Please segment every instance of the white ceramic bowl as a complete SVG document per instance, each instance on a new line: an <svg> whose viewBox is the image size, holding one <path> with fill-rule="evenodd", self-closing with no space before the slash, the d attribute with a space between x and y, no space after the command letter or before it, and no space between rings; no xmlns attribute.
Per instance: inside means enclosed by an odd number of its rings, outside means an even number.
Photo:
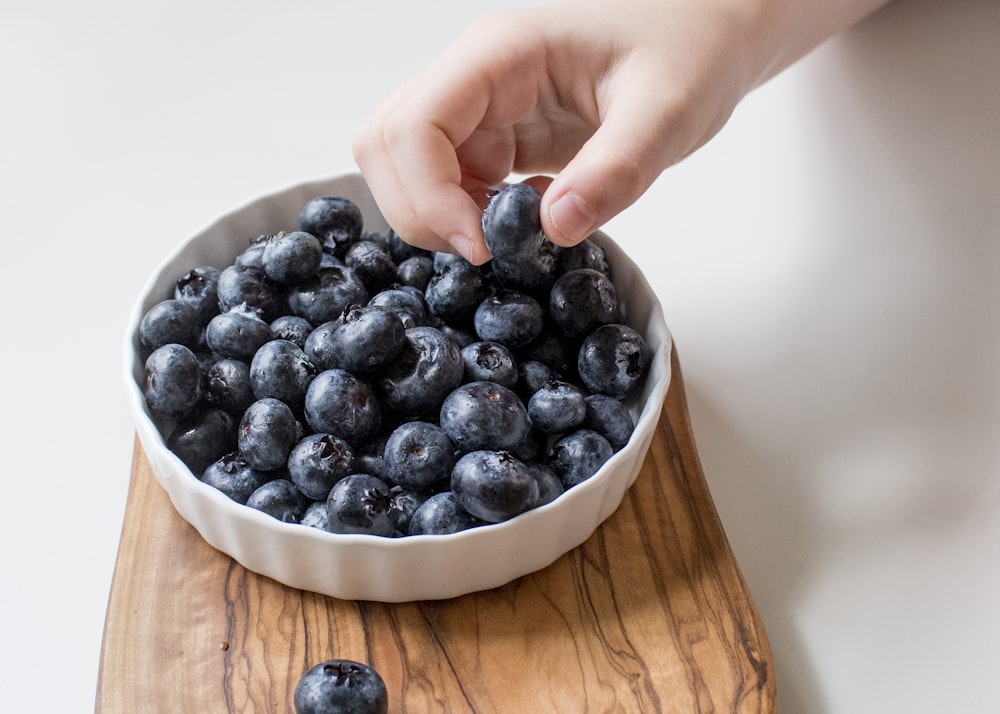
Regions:
<svg viewBox="0 0 1000 714"><path fill-rule="evenodd" d="M253 571L293 587L339 598L393 602L449 598L498 586L541 569L586 540L617 507L640 470L656 427L670 378L671 337L657 299L638 267L604 234L594 237L607 253L629 324L643 333L653 353L648 379L633 411L636 427L630 442L589 479L553 501L510 520L449 535L427 535L396 538L333 534L312 527L286 523L233 501L213 487L203 483L168 449L146 406L140 387L145 369L139 355L137 328L141 317L154 303L171 296L176 279L200 264L225 268L254 236L294 226L301 205L316 195L341 195L358 203L368 230L385 230L386 224L358 173L304 183L261 197L225 215L179 246L151 277L133 309L125 341L125 381L138 435L154 473L180 515L194 526L208 543Z"/></svg>

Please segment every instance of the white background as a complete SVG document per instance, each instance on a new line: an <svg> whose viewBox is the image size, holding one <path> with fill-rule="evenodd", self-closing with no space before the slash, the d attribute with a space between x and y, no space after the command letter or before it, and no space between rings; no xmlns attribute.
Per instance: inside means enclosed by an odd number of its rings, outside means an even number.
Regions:
<svg viewBox="0 0 1000 714"><path fill-rule="evenodd" d="M722 519L764 619L776 659L783 714L997 711L996 674L1000 665L1000 253L1000 5L990 0L899 0L894 6L820 49L747 99L714 142L664 175L645 198L606 228L649 271L679 347L699 450ZM103 622L125 502L133 435L124 397L121 345L129 308L152 269L181 241L222 212L291 182L354 170L349 137L376 101L427 62L477 14L517 2L411 3L120 1L14 3L0 4L0 212L3 327L0 524L0 701L5 712L92 710Z"/></svg>

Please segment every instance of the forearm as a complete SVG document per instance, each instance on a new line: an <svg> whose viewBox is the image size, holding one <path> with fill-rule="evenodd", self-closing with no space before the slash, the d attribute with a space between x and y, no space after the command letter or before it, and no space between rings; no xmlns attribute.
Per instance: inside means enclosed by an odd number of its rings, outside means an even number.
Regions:
<svg viewBox="0 0 1000 714"><path fill-rule="evenodd" d="M889 3L892 0L759 0L758 4L760 11L757 16L756 26L760 41L759 46L760 72L756 85L763 83L791 65L831 37L849 28Z"/></svg>

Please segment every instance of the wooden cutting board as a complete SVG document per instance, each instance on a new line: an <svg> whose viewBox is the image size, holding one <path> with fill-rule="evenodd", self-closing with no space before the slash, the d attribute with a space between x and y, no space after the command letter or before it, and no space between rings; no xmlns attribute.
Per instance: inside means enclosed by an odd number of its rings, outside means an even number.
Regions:
<svg viewBox="0 0 1000 714"><path fill-rule="evenodd" d="M774 664L765 631L720 522L702 472L691 431L682 377L675 352L672 378L662 416L644 466L620 507L586 542L545 569L496 589L448 600L392 604L339 600L291 588L249 571L210 546L173 509L137 442L119 552L110 594L100 664L96 712L129 714L152 712L292 712L292 693L304 670L328 658L348 658L372 664L387 682L391 712L767 712L777 711Z"/></svg>

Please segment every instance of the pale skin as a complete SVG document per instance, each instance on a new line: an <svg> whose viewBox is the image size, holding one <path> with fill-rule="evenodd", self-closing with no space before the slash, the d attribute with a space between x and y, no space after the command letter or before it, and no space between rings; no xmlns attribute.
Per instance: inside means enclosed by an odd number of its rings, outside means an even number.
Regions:
<svg viewBox="0 0 1000 714"><path fill-rule="evenodd" d="M663 171L701 147L721 129L742 97L831 37L887 4L889 0L575 0L497 13L480 18L426 68L385 99L359 129L353 144L355 158L389 224L407 241L425 248L459 253L477 265L490 259L481 228L482 208L489 194L513 174L525 176L542 192L541 220L545 234L558 245L573 246L637 200Z"/></svg>

